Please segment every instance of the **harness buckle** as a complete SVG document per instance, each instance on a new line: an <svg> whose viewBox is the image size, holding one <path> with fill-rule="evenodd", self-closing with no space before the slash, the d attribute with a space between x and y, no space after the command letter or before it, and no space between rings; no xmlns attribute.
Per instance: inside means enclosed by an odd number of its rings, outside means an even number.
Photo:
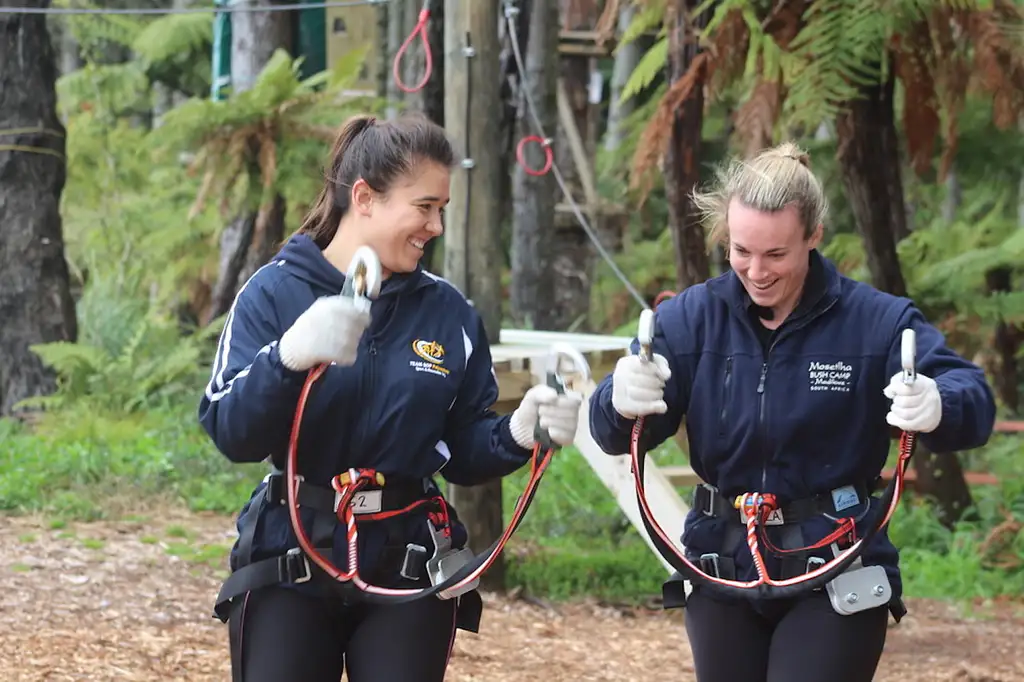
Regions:
<svg viewBox="0 0 1024 682"><path fill-rule="evenodd" d="M308 559L299 547L289 549L285 556L284 566L287 579L289 583L299 584L309 582L312 578L312 569Z"/></svg>
<svg viewBox="0 0 1024 682"><path fill-rule="evenodd" d="M719 560L720 556L719 553L705 553L700 556L699 561L701 568L706 574L711 575L717 578L721 578L721 573Z"/></svg>
<svg viewBox="0 0 1024 682"><path fill-rule="evenodd" d="M710 517L715 517L715 501L716 489L702 482L697 488L705 492L705 502L699 510L704 515Z"/></svg>
<svg viewBox="0 0 1024 682"><path fill-rule="evenodd" d="M420 572L427 556L427 550L424 546L413 543L408 543L401 568L399 572L402 577L411 580L416 580L420 578L421 574Z"/></svg>

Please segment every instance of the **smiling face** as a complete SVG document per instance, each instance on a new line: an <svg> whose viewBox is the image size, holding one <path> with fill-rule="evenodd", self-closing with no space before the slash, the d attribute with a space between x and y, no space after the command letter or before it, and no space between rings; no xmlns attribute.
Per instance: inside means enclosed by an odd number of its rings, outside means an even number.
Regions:
<svg viewBox="0 0 1024 682"><path fill-rule="evenodd" d="M413 165L411 172L396 179L387 192L382 194L375 192L362 180L353 185L353 205L361 218L358 222L359 241L373 248L379 256L385 274L410 272L414 271L423 255L426 243L444 233L442 211L450 199L449 185L450 173L447 167L431 161L423 161Z"/></svg>
<svg viewBox="0 0 1024 682"><path fill-rule="evenodd" d="M779 324L793 311L799 301L808 272L808 253L820 243L823 227L817 226L809 240L806 236L796 205L789 205L777 212L764 212L751 208L735 198L730 201L727 216L730 264L755 304L772 309L775 314L774 321Z"/></svg>

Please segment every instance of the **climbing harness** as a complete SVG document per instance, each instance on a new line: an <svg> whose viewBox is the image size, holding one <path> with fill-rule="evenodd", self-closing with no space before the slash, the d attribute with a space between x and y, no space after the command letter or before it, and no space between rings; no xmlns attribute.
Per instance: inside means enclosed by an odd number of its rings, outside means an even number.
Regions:
<svg viewBox="0 0 1024 682"><path fill-rule="evenodd" d="M901 435L895 473L879 500L879 508L885 512L877 523L869 523L863 536L856 539L856 522L861 519L838 518L822 510L816 499L792 516L805 516L813 512L823 513L838 524L835 531L813 545L791 550L780 550L768 541L766 526L801 520L791 517L787 509L796 510L800 505L780 506L774 495L757 492L744 493L731 500L732 513L739 515L745 528L745 538L758 575L757 580L743 581L725 578L717 568L719 555L702 555L699 566L677 549L654 517L646 498L644 487L644 468L646 453L641 444L645 419L642 415L636 419L631 434L630 454L638 503L644 525L656 549L677 572L664 586L666 608L685 604L684 580L688 579L728 596L750 599L778 599L791 598L824 587L836 612L844 615L890 603L892 595L891 586L882 566L863 566L860 555L877 532L888 523L896 509L903 490L905 472L916 443L916 433L903 431ZM773 579L769 574L760 550L761 543L776 553L799 552L831 546L834 557L827 561L819 557L812 557L806 561L804 572L780 579ZM638 334L639 354L644 362L652 362L655 321L653 309L641 312ZM914 331L909 328L903 331L901 353L904 383L913 383L916 378L916 339ZM704 487L704 500L711 509L724 507L721 496L709 495ZM868 498L864 515L872 509Z"/></svg>
<svg viewBox="0 0 1024 682"><path fill-rule="evenodd" d="M298 401L289 442L285 473L276 472L269 476L264 499L271 504L286 504L298 546L280 556L239 566L225 582L216 600L215 615L227 623L233 599L257 588L275 584L302 583L324 578L358 592L358 600L373 603L403 603L434 596L447 600L470 593L478 586L480 576L491 566L525 516L542 477L558 445L539 424L535 425L535 443L530 461L530 475L504 532L491 546L476 556L469 548L452 548L452 522L448 505L441 494L428 495L425 482L387 476L373 469L353 468L332 477L330 488L308 484L298 472L298 446L303 414L309 394L328 366L323 363L309 371ZM360 522L377 521L404 515L415 510L424 510L433 546L429 559L427 547L411 543L406 546L399 574L414 581L426 573L431 587L397 588L374 585L361 575L357 546ZM372 250L365 246L354 254L341 295L352 297L356 305L366 310L379 293L381 278L380 263ZM546 383L560 394L573 389L577 380L589 381L590 369L585 357L570 345L553 344L546 365ZM346 527L347 570L337 567L316 545L331 541L337 522ZM312 531L307 530L299 514L304 507L318 512ZM251 520L240 543L248 554L255 520ZM564 368L565 360L572 366L568 373ZM323 541L315 543L311 535Z"/></svg>

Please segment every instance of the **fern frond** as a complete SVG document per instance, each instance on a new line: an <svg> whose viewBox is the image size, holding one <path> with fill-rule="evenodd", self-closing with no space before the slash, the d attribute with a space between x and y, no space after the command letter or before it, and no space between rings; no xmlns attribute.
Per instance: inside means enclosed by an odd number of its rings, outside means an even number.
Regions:
<svg viewBox="0 0 1024 682"><path fill-rule="evenodd" d="M711 56L706 52L700 52L694 58L685 74L669 86L659 103L656 111L645 127L633 157L630 185L631 189L640 189L640 204L651 188L649 175L650 171L658 166L671 132L671 123L676 112L690 96L695 87L702 87L706 79L707 66Z"/></svg>
<svg viewBox="0 0 1024 682"><path fill-rule="evenodd" d="M171 61L182 55L188 55L208 49L213 40L213 15L198 14L174 14L165 16L149 22L134 39L131 44L133 51L147 64Z"/></svg>
<svg viewBox="0 0 1024 682"><path fill-rule="evenodd" d="M760 150L771 145L774 139L774 131L782 105L782 85L776 80L759 79L755 84L749 97L739 106L734 115L735 133L744 145L744 154L747 159Z"/></svg>
<svg viewBox="0 0 1024 682"><path fill-rule="evenodd" d="M932 65L932 42L928 22L920 21L896 39L895 72L904 89L903 116L903 126L907 141L907 151L910 163L916 173L923 175L930 169L936 143L940 129L939 105Z"/></svg>
<svg viewBox="0 0 1024 682"><path fill-rule="evenodd" d="M668 37L663 37L656 42L642 57L627 80L621 93L620 101L625 102L647 88L665 69L668 59Z"/></svg>
<svg viewBox="0 0 1024 682"><path fill-rule="evenodd" d="M785 103L789 119L795 124L817 125L822 120L834 118L844 103L858 97L858 85L876 82L881 74L881 59L889 21L883 7L873 0L816 0L806 12L804 26L793 41L786 76L790 89Z"/></svg>
<svg viewBox="0 0 1024 682"><path fill-rule="evenodd" d="M637 12L619 40L619 46L625 45L635 40L641 35L662 25L666 12L666 0L646 0L641 10Z"/></svg>

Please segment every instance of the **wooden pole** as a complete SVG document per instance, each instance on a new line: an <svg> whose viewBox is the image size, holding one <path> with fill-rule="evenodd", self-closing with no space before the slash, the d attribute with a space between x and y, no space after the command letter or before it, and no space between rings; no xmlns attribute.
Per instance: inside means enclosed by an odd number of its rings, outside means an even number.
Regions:
<svg viewBox="0 0 1024 682"><path fill-rule="evenodd" d="M484 0L446 0L444 6L445 28L444 52L445 104L445 122L461 163L452 174L451 201L446 211L445 254L445 277L469 298L483 319L489 340L493 345L498 342L502 317L500 272L502 263L498 228L502 221L499 188L508 178L501 165L501 156L495 152L495 128L500 122L499 2ZM450 486L449 497L470 534L470 548L480 553L500 536L504 528L500 479L478 486L470 487ZM482 586L491 591L504 588L504 565L500 556L482 579Z"/></svg>

